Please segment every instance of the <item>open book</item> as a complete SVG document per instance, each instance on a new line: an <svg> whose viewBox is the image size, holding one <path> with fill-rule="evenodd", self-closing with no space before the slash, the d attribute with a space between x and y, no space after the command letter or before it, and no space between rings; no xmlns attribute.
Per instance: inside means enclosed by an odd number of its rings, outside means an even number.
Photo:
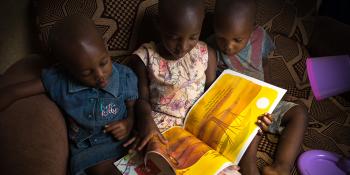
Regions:
<svg viewBox="0 0 350 175"><path fill-rule="evenodd" d="M258 116L266 112L271 113L286 92L286 90L280 88L248 76L236 72L231 70L225 70L193 106L187 114L183 127L173 127L163 132L164 137L169 141L167 145L161 144L159 140L154 139L148 144L146 153L144 158L140 158L139 155L128 155L115 162L116 167L124 174L148 174L152 175L173 174L184 174L188 175L199 174L205 174L212 175L227 170L227 167L238 164L241 158L256 134L259 128L256 124Z"/></svg>

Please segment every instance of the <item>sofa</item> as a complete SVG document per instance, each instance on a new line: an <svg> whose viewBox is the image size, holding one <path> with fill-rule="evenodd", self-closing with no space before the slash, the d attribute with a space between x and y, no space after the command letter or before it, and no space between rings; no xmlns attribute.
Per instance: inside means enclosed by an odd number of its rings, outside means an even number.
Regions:
<svg viewBox="0 0 350 175"><path fill-rule="evenodd" d="M344 24L333 19L317 15L321 0L257 0L258 8L257 23L266 29L274 41L276 48L268 57L273 84L288 89L287 93L301 100L307 107L309 114L309 123L305 134L305 138L299 153L312 149L321 149L331 151L344 156L350 156L350 101L347 94L343 94L320 101L316 101L313 95L307 78L305 62L307 57L325 56L350 53L350 26ZM47 56L47 38L53 23L60 20L65 16L78 13L92 18L104 39L110 53L116 62L125 63L127 56L142 43L152 40L157 40L157 33L153 25L152 20L157 13L157 0L21 0L3 2L1 19L0 42L0 87L14 83L29 80L40 75L41 69L53 64L54 60ZM44 94L24 98L16 102L0 114L0 136L1 174L12 175L18 174L39 175L60 175L68 173L68 160L69 154L67 132L64 118L58 107ZM259 167L272 163L278 142L278 135L265 134L260 144L257 163ZM203 26L201 38L204 39L212 33L212 19L215 0L206 0L206 16ZM290 174L299 174L295 166Z"/></svg>

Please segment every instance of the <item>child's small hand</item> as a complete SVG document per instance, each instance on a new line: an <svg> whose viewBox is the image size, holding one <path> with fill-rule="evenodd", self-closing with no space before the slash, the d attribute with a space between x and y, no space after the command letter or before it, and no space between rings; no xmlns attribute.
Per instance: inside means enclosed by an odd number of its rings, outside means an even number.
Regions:
<svg viewBox="0 0 350 175"><path fill-rule="evenodd" d="M272 122L272 118L271 114L267 113L264 114L258 117L257 125L260 127L259 134L263 134L263 132L267 132L269 127Z"/></svg>
<svg viewBox="0 0 350 175"><path fill-rule="evenodd" d="M131 123L128 119L125 119L121 120L115 121L106 125L105 126L104 132L112 134L116 139L121 140L125 138L129 135L131 128Z"/></svg>
<svg viewBox="0 0 350 175"><path fill-rule="evenodd" d="M166 144L167 144L167 141L160 132L156 125L153 123L149 123L151 124L142 125L144 126L139 128L143 130L139 132L135 132L134 136L126 142L123 146L126 147L130 146L130 151L140 151L146 146L148 142L150 142L153 137L158 137L161 143Z"/></svg>
<svg viewBox="0 0 350 175"><path fill-rule="evenodd" d="M155 125L151 125L153 126L148 125L148 127L144 127L144 132L140 133L141 141L137 148L138 151L142 150L153 137L158 137L158 138L163 144L167 144L167 140L164 137L160 132L157 126Z"/></svg>
<svg viewBox="0 0 350 175"><path fill-rule="evenodd" d="M127 152L131 153L136 152L136 148L140 141L140 138L135 130L133 130L132 132L131 130L131 135L129 139L123 144L123 147L128 147L129 151Z"/></svg>
<svg viewBox="0 0 350 175"><path fill-rule="evenodd" d="M295 97L287 94L282 98L284 101L292 102L296 101L299 99Z"/></svg>
<svg viewBox="0 0 350 175"><path fill-rule="evenodd" d="M219 173L219 175L241 175L241 173L237 171L240 169L239 166L235 165L231 166L230 166L226 168Z"/></svg>

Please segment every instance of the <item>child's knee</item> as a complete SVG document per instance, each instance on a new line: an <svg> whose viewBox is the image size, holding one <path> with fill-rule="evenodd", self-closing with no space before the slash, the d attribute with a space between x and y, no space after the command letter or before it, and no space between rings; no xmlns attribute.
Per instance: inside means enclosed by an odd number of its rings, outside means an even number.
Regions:
<svg viewBox="0 0 350 175"><path fill-rule="evenodd" d="M287 126L292 124L293 125L306 126L308 122L308 117L306 107L305 107L302 105L295 105L287 111L284 115L282 119L282 124L283 126Z"/></svg>
<svg viewBox="0 0 350 175"><path fill-rule="evenodd" d="M303 125L307 126L306 125L308 122L308 115L307 111L305 107L301 105L297 105L292 108L291 109L290 120L291 120L298 123L302 125Z"/></svg>

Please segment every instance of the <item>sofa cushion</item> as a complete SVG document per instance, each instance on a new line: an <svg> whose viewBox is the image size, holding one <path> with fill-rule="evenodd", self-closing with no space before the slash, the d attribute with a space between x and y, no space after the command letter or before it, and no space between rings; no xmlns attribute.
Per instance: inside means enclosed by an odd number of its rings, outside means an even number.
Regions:
<svg viewBox="0 0 350 175"><path fill-rule="evenodd" d="M271 73L273 83L279 86L286 88L294 85L301 88L310 87L308 80L306 70L306 58L310 56L305 46L294 40L284 36L285 35L276 34L278 35L271 35L272 38L276 47L274 51L271 52L269 56L269 62Z"/></svg>
<svg viewBox="0 0 350 175"><path fill-rule="evenodd" d="M0 163L1 174L14 175L20 174L35 175L44 175L48 174L57 175L62 175L67 174L68 156L68 140L66 127L64 119L59 109L45 94L42 94L18 100L4 111L0 112L0 138L1 142L0 146L1 164ZM27 81L40 76L41 69L47 65L47 61L36 55L30 55L16 63L7 70L4 75L0 77L0 88L4 86L24 81Z"/></svg>
<svg viewBox="0 0 350 175"><path fill-rule="evenodd" d="M56 105L44 95L39 95L23 99L16 102L9 108L2 112L0 112L0 138L1 142L0 146L1 164L0 163L1 174L12 175L24 174L29 175L64 175L67 173L68 145L67 133L64 120Z"/></svg>
<svg viewBox="0 0 350 175"><path fill-rule="evenodd" d="M258 7L258 11L257 20L258 24L262 26L272 33L278 33L293 39L305 45L308 43L314 27L313 22L313 16L317 15L321 0L311 0L307 1L299 0L292 1L270 0L257 0Z"/></svg>
<svg viewBox="0 0 350 175"><path fill-rule="evenodd" d="M309 43L308 44L308 48L310 52L313 56L321 56L336 55L349 54L350 52L349 42L350 38L350 25L345 24L331 18L323 16L315 17L315 21L314 26L318 29L314 31Z"/></svg>
<svg viewBox="0 0 350 175"><path fill-rule="evenodd" d="M13 64L12 66L8 68L1 79L0 84L0 88L8 85L24 81L26 81L30 80L34 78L40 77L42 68L43 68L50 64L44 59L41 56L34 54L30 55L28 55L22 59Z"/></svg>
<svg viewBox="0 0 350 175"><path fill-rule="evenodd" d="M149 16L151 19L157 12L157 5L158 0L132 0L128 1L120 0L113 1L93 0L89 1L79 0L36 0L37 14L37 18L41 41L42 41L44 50L47 46L47 41L50 30L55 22L61 20L66 16L74 14L81 14L93 19L98 29L102 35L112 56L124 56L129 54L139 46L140 42L147 41L155 37L155 32L152 23L149 19L144 19L144 16ZM258 9L257 22L271 33L279 33L294 39L306 45L313 30L313 20L312 15L316 14L321 0L312 0L308 1L298 0L293 1L281 0L257 0ZM206 8L208 12L213 12L215 5L215 0L205 0Z"/></svg>
<svg viewBox="0 0 350 175"><path fill-rule="evenodd" d="M51 27L53 26L55 22L61 20L66 16L76 14L80 14L93 19L99 31L102 35L107 45L109 51L112 56L122 56L130 54L136 47L136 43L140 21L143 17L145 9L156 2L155 0L117 0L113 1L97 0L37 0L36 2L37 16L37 22L40 34L39 35L43 45L43 49L47 51L47 42Z"/></svg>

